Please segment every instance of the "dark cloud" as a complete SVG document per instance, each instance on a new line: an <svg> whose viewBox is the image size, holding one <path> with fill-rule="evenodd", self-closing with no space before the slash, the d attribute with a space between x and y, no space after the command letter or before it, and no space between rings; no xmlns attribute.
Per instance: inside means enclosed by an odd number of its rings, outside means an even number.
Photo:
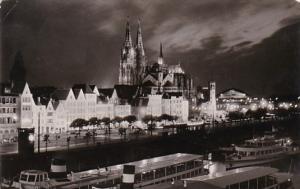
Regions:
<svg viewBox="0 0 300 189"><path fill-rule="evenodd" d="M108 0L74 0L70 1L52 0L19 0L16 7L3 22L2 38L3 44L3 79L7 79L8 73L15 55L18 50L22 51L28 73L28 79L31 84L67 86L75 82L93 82L100 85L110 86L117 80L120 48L123 42L125 21L129 17L132 24L132 36L135 40L137 19L141 18L145 47L149 61L155 59L157 54L159 43L163 42L167 63L180 63L193 74L197 82L202 84L216 75L220 78L227 78L220 81L221 85L231 87L232 81L236 79L231 71L242 72L248 66L252 65L251 61L247 61L246 67L236 67L230 62L238 55L233 53L244 52L240 55L246 57L256 51L245 51L255 47L282 27L298 22L300 6L293 0L193 0ZM241 77L247 79L257 81L260 77L251 78L251 74L245 73ZM233 61L237 64L242 64L238 60ZM216 69L222 69L217 73ZM273 63L264 62L268 65ZM253 85L248 82L249 86Z"/></svg>

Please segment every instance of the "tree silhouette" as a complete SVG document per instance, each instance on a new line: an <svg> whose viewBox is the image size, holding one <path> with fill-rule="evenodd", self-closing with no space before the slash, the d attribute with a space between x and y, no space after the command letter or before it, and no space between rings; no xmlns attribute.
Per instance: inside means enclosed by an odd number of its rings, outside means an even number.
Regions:
<svg viewBox="0 0 300 189"><path fill-rule="evenodd" d="M111 119L109 117L105 117L101 119L101 122L103 122L105 126L105 129L109 128L108 129L108 134L110 134L110 125Z"/></svg>
<svg viewBox="0 0 300 189"><path fill-rule="evenodd" d="M155 128L155 124L153 124L153 119L154 119L152 115L145 115L142 119L142 121L146 123L147 125L147 130L150 131L150 132L151 137L153 133L152 133ZM150 121L150 125L149 123Z"/></svg>
<svg viewBox="0 0 300 189"><path fill-rule="evenodd" d="M93 132L92 133L94 143L95 141L95 135L96 137L95 127L98 127L100 122L100 121L97 117L94 117L90 118L88 122L90 123L88 124L93 126Z"/></svg>
<svg viewBox="0 0 300 189"><path fill-rule="evenodd" d="M45 143L46 152L47 152L48 142L50 142L49 137L50 137L49 134L45 134L43 138L43 140Z"/></svg>
<svg viewBox="0 0 300 189"><path fill-rule="evenodd" d="M124 116L124 120L128 121L130 123L135 122L137 119L138 118L134 115L130 115L125 117Z"/></svg>
<svg viewBox="0 0 300 189"><path fill-rule="evenodd" d="M68 152L69 150L71 137L69 135L67 138L67 142Z"/></svg>
<svg viewBox="0 0 300 189"><path fill-rule="evenodd" d="M75 119L70 125L71 128L78 128L79 134L80 136L80 132L84 125L85 126L88 124L86 120L81 118L77 118L79 119Z"/></svg>
<svg viewBox="0 0 300 189"><path fill-rule="evenodd" d="M121 117L117 116L111 121L114 123L118 123L120 126L120 124L124 119Z"/></svg>

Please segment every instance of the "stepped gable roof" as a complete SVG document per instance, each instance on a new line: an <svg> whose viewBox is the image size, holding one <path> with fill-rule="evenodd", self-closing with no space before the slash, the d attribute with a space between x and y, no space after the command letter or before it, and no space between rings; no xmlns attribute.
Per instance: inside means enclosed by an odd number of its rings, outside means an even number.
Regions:
<svg viewBox="0 0 300 189"><path fill-rule="evenodd" d="M56 100L66 100L66 99L68 96L70 89L59 89L55 90L51 95L51 99L52 98Z"/></svg>
<svg viewBox="0 0 300 189"><path fill-rule="evenodd" d="M127 100L133 99L136 95L138 91L138 86L134 85L115 85L115 87L114 87L116 91L119 98L124 99L129 99Z"/></svg>
<svg viewBox="0 0 300 189"><path fill-rule="evenodd" d="M91 85L83 84L74 84L72 88L73 90L76 89L82 89L83 93L86 94L93 94L93 92L90 86Z"/></svg>
<svg viewBox="0 0 300 189"><path fill-rule="evenodd" d="M113 94L114 88L100 88L98 89L100 96L102 96L109 97L109 99L112 95Z"/></svg>

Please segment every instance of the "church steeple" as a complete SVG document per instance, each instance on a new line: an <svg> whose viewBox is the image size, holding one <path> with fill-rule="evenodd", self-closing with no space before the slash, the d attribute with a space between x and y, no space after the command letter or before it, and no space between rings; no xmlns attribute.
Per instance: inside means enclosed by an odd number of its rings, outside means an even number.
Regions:
<svg viewBox="0 0 300 189"><path fill-rule="evenodd" d="M142 33L140 20L138 20L138 26L136 40L135 51L136 49L136 69L137 73L136 78L137 83L135 84L141 84L143 78L145 73L146 63L145 51L144 50L142 37Z"/></svg>
<svg viewBox="0 0 300 189"><path fill-rule="evenodd" d="M158 63L159 65L163 65L164 63L163 56L162 43L160 43L160 50L158 59Z"/></svg>
<svg viewBox="0 0 300 189"><path fill-rule="evenodd" d="M140 54L144 56L145 54L143 45L142 36L142 32L141 27L140 20L138 20L138 26L136 40L136 47Z"/></svg>
<svg viewBox="0 0 300 189"><path fill-rule="evenodd" d="M132 43L132 41L130 29L130 24L128 20L127 20L126 24L125 39L123 46L121 50L120 64L119 75L119 84L126 85L131 85L135 84L136 80L135 76L136 74L135 68L136 70L135 58L136 54L135 49Z"/></svg>
<svg viewBox="0 0 300 189"><path fill-rule="evenodd" d="M124 47L132 47L132 42L130 28L130 24L128 19L126 23L126 27L125 38Z"/></svg>

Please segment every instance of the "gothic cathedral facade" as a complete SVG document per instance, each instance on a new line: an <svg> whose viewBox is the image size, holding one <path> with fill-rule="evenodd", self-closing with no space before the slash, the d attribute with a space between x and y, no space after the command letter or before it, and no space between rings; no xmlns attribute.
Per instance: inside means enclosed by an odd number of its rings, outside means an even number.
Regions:
<svg viewBox="0 0 300 189"><path fill-rule="evenodd" d="M136 40L135 44L133 44L131 36L130 25L128 21L126 24L126 29L125 40L123 46L121 50L120 64L119 73L119 84L122 85L140 85L142 84L142 80L144 76L146 64L146 58L143 44L141 26L139 21L138 24L138 28L137 33Z"/></svg>

